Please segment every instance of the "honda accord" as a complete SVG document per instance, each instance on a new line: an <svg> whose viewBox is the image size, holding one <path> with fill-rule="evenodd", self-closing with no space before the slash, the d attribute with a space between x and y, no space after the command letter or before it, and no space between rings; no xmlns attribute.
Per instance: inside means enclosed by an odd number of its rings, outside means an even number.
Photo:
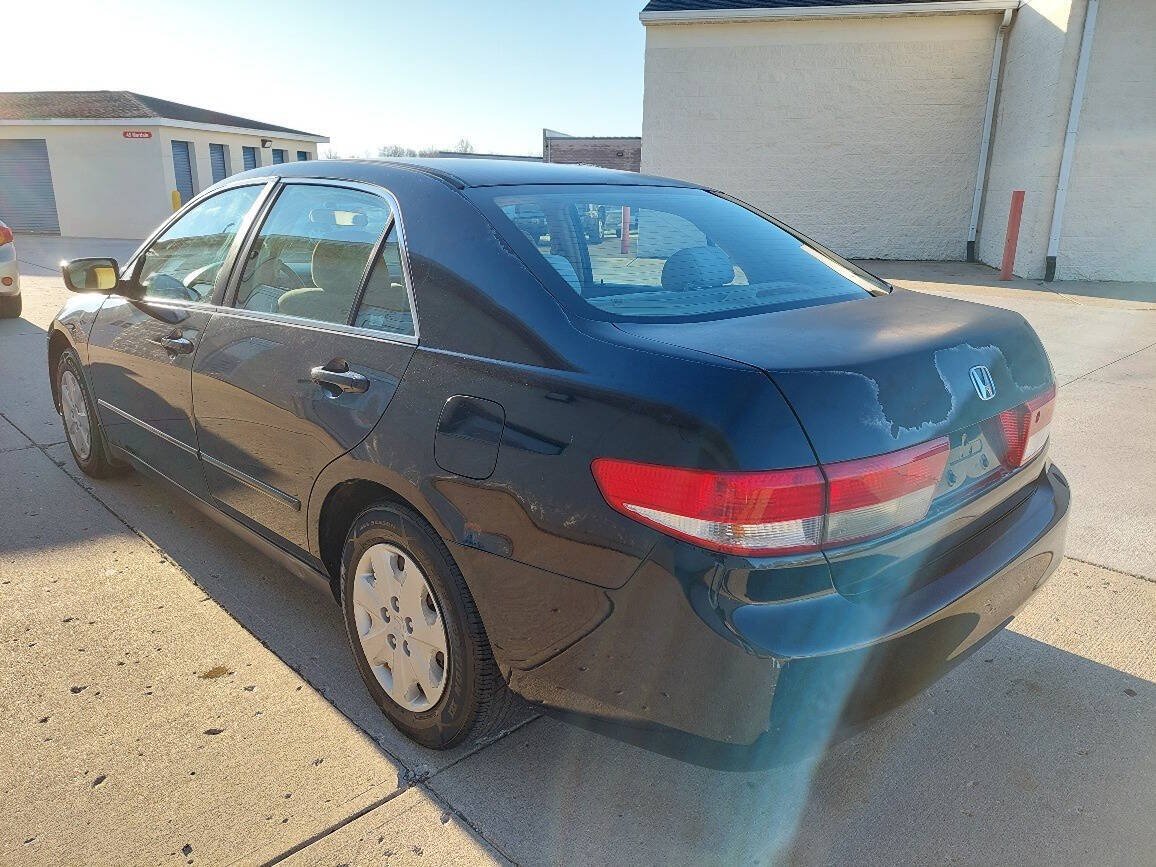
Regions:
<svg viewBox="0 0 1156 867"><path fill-rule="evenodd" d="M50 383L76 465L96 478L134 467L166 480L203 510L302 576L324 583L341 607L354 659L370 693L394 725L418 743L441 749L503 726L516 693L549 710L634 731L740 748L805 731L827 737L920 690L1006 624L1061 560L1070 490L1047 454L1056 385L1039 338L1019 314L893 287L767 215L723 193L684 182L587 167L452 158L448 160L291 162L238 174L206 190L163 224L127 262L81 258L62 267L73 297L48 329Z"/></svg>

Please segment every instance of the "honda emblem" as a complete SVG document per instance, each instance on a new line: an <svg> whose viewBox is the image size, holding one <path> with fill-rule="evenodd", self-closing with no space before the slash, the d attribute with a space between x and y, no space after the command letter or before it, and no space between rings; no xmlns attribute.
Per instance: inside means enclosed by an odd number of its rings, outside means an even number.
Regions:
<svg viewBox="0 0 1156 867"><path fill-rule="evenodd" d="M971 368L970 373L971 379L978 395L980 399L986 401L991 399L995 396L996 390L994 382L990 372L986 366L978 365Z"/></svg>

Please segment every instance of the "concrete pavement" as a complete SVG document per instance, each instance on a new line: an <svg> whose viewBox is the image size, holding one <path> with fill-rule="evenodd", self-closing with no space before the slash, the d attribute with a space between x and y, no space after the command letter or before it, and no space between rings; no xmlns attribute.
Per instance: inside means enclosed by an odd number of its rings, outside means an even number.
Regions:
<svg viewBox="0 0 1156 867"><path fill-rule="evenodd" d="M679 863L1012 862L1029 864L1140 863L1156 849L1156 809L1150 797L1156 772L1156 556L1150 536L1154 521L1156 315L1141 297L1110 298L1111 286L1081 294L999 286L981 269L880 262L884 275L918 288L1018 309L1041 331L1062 386L1051 451L1075 487L1069 560L1008 629L932 689L813 762L749 774L706 770L527 712L516 731L442 755L415 747L388 726L362 690L334 606L142 476L95 483L75 471L49 398L43 359L44 328L65 296L57 278L28 270L24 320L0 324L0 666L0 732L11 756L0 778L0 863L260 863L285 857L292 863Z"/></svg>

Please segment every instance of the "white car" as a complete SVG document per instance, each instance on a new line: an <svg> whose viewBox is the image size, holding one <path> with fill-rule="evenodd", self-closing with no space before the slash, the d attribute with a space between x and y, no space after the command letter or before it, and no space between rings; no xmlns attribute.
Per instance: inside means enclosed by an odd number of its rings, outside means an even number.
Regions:
<svg viewBox="0 0 1156 867"><path fill-rule="evenodd" d="M0 221L0 318L12 318L20 315L22 307L18 269L13 234L7 225Z"/></svg>

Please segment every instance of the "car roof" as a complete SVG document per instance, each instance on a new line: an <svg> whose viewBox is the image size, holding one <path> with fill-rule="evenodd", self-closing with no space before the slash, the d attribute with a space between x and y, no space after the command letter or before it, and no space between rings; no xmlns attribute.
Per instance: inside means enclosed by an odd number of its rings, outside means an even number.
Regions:
<svg viewBox="0 0 1156 867"><path fill-rule="evenodd" d="M230 180L251 176L313 177L352 180L383 184L398 171L418 172L458 188L540 184L635 185L681 187L693 187L697 185L671 179L585 165L560 164L502 159L445 158L407 159L381 160L326 160L284 163L259 168L232 176Z"/></svg>

